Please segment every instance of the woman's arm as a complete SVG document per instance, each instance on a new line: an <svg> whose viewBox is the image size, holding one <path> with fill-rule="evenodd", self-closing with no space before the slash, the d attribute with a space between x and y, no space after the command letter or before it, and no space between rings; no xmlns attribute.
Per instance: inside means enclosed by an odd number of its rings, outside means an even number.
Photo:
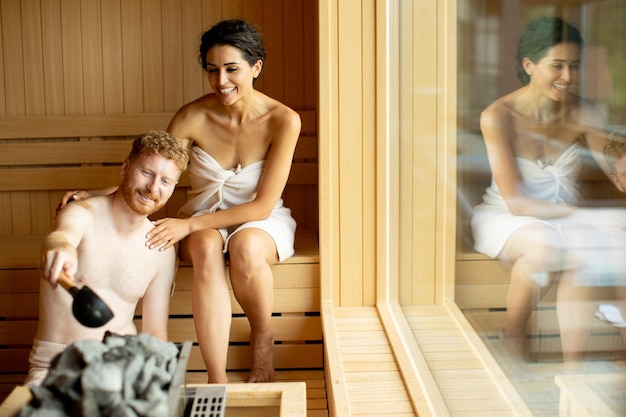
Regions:
<svg viewBox="0 0 626 417"><path fill-rule="evenodd" d="M208 228L215 229L243 223L256 220L260 220L268 218L282 194L286 185L292 165L294 151L300 134L301 122L298 113L285 107L280 110L280 114L273 118L270 134L273 138L264 169L258 185L255 199L249 202L203 216L191 218L191 232Z"/></svg>
<svg viewBox="0 0 626 417"><path fill-rule="evenodd" d="M495 102L481 113L480 124L486 146L491 171L497 186L510 212L515 215L543 218L553 218L566 217L574 212L574 208L530 197L525 194L523 187L523 182L510 139L516 134L511 117L509 109L499 102Z"/></svg>
<svg viewBox="0 0 626 417"><path fill-rule="evenodd" d="M151 248L156 247L165 250L188 235L196 231L204 229L216 229L268 218L282 194L288 179L295 149L301 128L301 121L298 113L281 104L276 115L272 117L270 128L272 140L263 173L258 185L255 200L212 213L185 219L176 219L168 218L155 221L156 226L149 234L147 243ZM172 131L173 134L188 137L188 126L178 123L174 123L169 126L177 131Z"/></svg>

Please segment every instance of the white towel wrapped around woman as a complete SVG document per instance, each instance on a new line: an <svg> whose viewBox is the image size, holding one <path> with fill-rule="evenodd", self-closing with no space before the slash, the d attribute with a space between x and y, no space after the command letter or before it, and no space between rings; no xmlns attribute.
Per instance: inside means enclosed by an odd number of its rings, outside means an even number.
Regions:
<svg viewBox="0 0 626 417"><path fill-rule="evenodd" d="M222 210L251 201L255 198L259 181L261 177L265 164L264 160L253 163L244 167L239 166L233 170L226 170L209 154L197 146L193 146L190 153L190 162L188 171L191 187L189 194L190 200L178 211L178 218L188 218ZM224 240L224 253L228 252L228 244L231 237L240 230L251 227L263 230L270 235L276 244L279 261L283 261L294 254L294 239L296 223L291 214L291 210L283 206L283 201L279 198L270 216L264 220L248 222L243 224L219 230Z"/></svg>

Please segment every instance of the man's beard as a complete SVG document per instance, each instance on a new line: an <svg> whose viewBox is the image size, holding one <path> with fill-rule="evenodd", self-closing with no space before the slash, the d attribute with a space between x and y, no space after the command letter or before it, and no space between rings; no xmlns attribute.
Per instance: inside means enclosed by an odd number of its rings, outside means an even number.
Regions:
<svg viewBox="0 0 626 417"><path fill-rule="evenodd" d="M165 204L160 202L160 200L157 195L152 194L147 190L141 190L133 188L125 181L120 187L123 197L130 209L138 214L145 215L147 216L160 210ZM153 204L149 205L143 204L139 201L138 192L144 196L153 200Z"/></svg>

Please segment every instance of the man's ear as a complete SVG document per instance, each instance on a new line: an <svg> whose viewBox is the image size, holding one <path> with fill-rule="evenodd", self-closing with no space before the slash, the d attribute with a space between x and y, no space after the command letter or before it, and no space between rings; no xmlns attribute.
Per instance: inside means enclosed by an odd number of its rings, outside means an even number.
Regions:
<svg viewBox="0 0 626 417"><path fill-rule="evenodd" d="M620 192L624 193L626 192L624 188L620 182L615 174L610 174L610 177L612 181L616 187Z"/></svg>
<svg viewBox="0 0 626 417"><path fill-rule="evenodd" d="M128 172L128 169L130 162L127 156L124 161L121 167L120 172L120 176L122 179L125 178Z"/></svg>

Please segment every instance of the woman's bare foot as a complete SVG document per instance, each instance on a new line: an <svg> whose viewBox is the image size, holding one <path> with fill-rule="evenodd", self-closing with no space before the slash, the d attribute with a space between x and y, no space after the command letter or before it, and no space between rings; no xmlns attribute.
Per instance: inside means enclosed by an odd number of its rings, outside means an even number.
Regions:
<svg viewBox="0 0 626 417"><path fill-rule="evenodd" d="M251 340L252 360L251 373L247 382L252 383L273 382L275 377L274 362L274 341L273 334L270 330L269 332L257 335L251 334Z"/></svg>
<svg viewBox="0 0 626 417"><path fill-rule="evenodd" d="M517 360L524 360L526 355L526 335L525 328L522 332L518 329L513 330L503 327L501 330L499 337L502 342L504 348L506 349L510 356L510 359Z"/></svg>

